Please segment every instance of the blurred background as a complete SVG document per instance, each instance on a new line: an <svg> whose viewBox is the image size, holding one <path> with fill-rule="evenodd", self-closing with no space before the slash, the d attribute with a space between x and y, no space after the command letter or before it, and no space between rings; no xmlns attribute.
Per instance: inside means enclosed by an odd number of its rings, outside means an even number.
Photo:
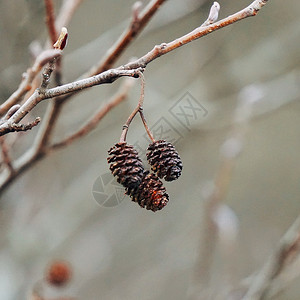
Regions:
<svg viewBox="0 0 300 300"><path fill-rule="evenodd" d="M73 277L67 286L58 290L44 285L45 299L66 296L83 299L202 299L197 290L209 290L204 299L239 299L249 277L262 267L281 237L300 212L300 175L300 42L299 0L271 0L256 17L244 20L191 43L152 62L145 71L146 84L144 110L147 120L157 138L166 138L174 143L183 161L183 172L178 181L165 184L171 200L163 210L155 213L141 208L125 196L108 172L107 150L119 140L122 126L137 103L140 90L138 81L131 90L128 99L109 113L92 133L64 149L52 153L22 175L1 194L0 275L0 299L24 299L30 295L35 283L44 277L45 268L53 260L60 259L68 261L72 265ZM107 1L85 0L77 10L68 28L69 38L63 61L63 82L73 81L101 58L126 27L130 19L133 1ZM33 41L44 43L47 37L43 1L33 0L0 1L0 75L0 93L2 102L18 87L22 73L33 63L29 48ZM207 17L212 1L196 0L169 0L160 9L142 33L123 54L116 66L123 64L133 57L140 57L152 49L154 45L173 40L198 27ZM53 139L58 140L69 134L98 108L106 103L124 80L120 79L113 84L91 88L72 99L65 107ZM231 168L227 190L222 196L213 218L218 231L215 247L205 262L210 268L201 268L206 245L204 237L206 206L214 189L214 180L229 159ZM136 145L142 157L148 144L142 124L137 117L129 129L128 142ZM300 299L300 277L294 280L272 299ZM222 18L247 6L251 1L240 0L220 1ZM30 146L37 131L35 127L16 141L13 155L17 157ZM42 116L48 103L44 102L33 111L34 116ZM54 1L58 11L61 1ZM242 150L237 158L233 153Z"/></svg>

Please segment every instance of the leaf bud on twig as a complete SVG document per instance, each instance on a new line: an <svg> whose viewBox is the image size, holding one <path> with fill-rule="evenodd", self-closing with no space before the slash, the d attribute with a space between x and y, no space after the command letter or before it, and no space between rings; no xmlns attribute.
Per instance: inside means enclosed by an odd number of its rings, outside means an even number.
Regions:
<svg viewBox="0 0 300 300"><path fill-rule="evenodd" d="M67 41L68 36L68 32L66 27L63 27L61 31L60 35L57 40L55 44L53 46L54 48L62 50L65 48Z"/></svg>

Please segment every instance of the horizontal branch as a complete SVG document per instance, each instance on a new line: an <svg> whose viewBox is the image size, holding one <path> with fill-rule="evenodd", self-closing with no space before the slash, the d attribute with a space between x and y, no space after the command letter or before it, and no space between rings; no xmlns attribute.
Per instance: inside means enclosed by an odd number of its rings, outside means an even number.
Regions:
<svg viewBox="0 0 300 300"><path fill-rule="evenodd" d="M8 124L4 127L1 127L0 125L0 136L2 136L6 134L6 133L13 132L26 131L30 130L34 127L38 125L40 123L41 119L40 117L37 117L34 121L27 124L22 124L12 123Z"/></svg>
<svg viewBox="0 0 300 300"><path fill-rule="evenodd" d="M159 57L168 53L180 47L200 38L220 29L239 21L248 17L255 16L258 12L269 0L256 0L251 4L247 7L240 11L219 21L214 23L207 26L200 26L191 32L175 40L168 43L164 43L155 46L152 50L142 57L135 61L127 64L122 69L134 69L140 67L144 68L151 62Z"/></svg>
<svg viewBox="0 0 300 300"><path fill-rule="evenodd" d="M62 95L94 86L107 83L111 83L120 77L126 76L135 77L139 77L139 73L142 69L141 68L134 70L124 70L112 69L95 76L80 80L67 84L43 91L38 88L31 97L13 114L11 118L0 125L0 136L4 134L9 132L13 124L17 123L25 117L37 104L43 100L55 97L59 95Z"/></svg>

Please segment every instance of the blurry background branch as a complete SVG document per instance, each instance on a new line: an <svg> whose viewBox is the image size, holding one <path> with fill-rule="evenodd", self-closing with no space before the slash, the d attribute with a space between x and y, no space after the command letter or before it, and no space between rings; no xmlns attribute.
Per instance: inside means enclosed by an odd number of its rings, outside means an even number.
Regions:
<svg viewBox="0 0 300 300"><path fill-rule="evenodd" d="M241 300L257 300L268 299L270 288L273 282L285 268L289 265L294 263L298 256L300 252L300 217L299 215L295 221L284 235L275 249L274 253L269 257L265 264L255 277L246 294Z"/></svg>
<svg viewBox="0 0 300 300"><path fill-rule="evenodd" d="M232 128L228 138L223 144L220 149L221 162L217 171L217 173L213 182L209 182L203 190L204 204L201 232L202 234L199 245L199 253L195 267L195 272L192 287L190 294L191 299L210 299L216 292L212 290L212 265L215 255L215 248L217 240L223 240L228 245L232 244L236 238L237 226L232 214L229 213L230 209L222 203L226 197L236 162L238 157L244 146L245 135L252 116L253 104L260 100L263 96L260 87L255 85L244 88L239 95L236 109L234 114ZM225 288L229 290L228 283L221 287L217 292L219 298L224 300L228 290L221 290ZM225 273L227 277L225 280L229 281L231 275L227 269ZM230 220L225 224L221 220L222 218ZM229 231L227 230L228 222L231 223ZM221 249L226 249L226 245L222 245Z"/></svg>

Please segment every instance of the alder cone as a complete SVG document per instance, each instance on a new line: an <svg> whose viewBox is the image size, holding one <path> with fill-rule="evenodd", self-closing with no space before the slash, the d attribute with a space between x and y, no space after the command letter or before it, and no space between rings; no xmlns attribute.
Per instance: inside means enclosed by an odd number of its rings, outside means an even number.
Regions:
<svg viewBox="0 0 300 300"><path fill-rule="evenodd" d="M166 206L169 200L169 197L163 184L158 177L154 174L149 172L150 171L145 171L142 181L139 187L135 189L128 189L127 192L131 197L133 201L138 203L141 207L145 208L154 212L161 209Z"/></svg>
<svg viewBox="0 0 300 300"><path fill-rule="evenodd" d="M52 263L47 271L46 275L46 279L49 284L59 287L64 285L70 280L71 276L71 270L70 265L65 262L61 261L57 261Z"/></svg>
<svg viewBox="0 0 300 300"><path fill-rule="evenodd" d="M147 155L147 159L150 165L152 170L156 173L159 178L163 178L167 181L172 181L177 179L180 177L183 165L180 157L174 146L170 143L164 140L159 140L149 145Z"/></svg>
<svg viewBox="0 0 300 300"><path fill-rule="evenodd" d="M112 173L117 179L117 181L121 184L126 188L130 189L134 189L138 187L142 181L144 169L142 162L138 155L138 152L134 149L132 145L128 145L128 144L124 142L115 144L108 152L109 156L107 159L110 164L110 169Z"/></svg>

